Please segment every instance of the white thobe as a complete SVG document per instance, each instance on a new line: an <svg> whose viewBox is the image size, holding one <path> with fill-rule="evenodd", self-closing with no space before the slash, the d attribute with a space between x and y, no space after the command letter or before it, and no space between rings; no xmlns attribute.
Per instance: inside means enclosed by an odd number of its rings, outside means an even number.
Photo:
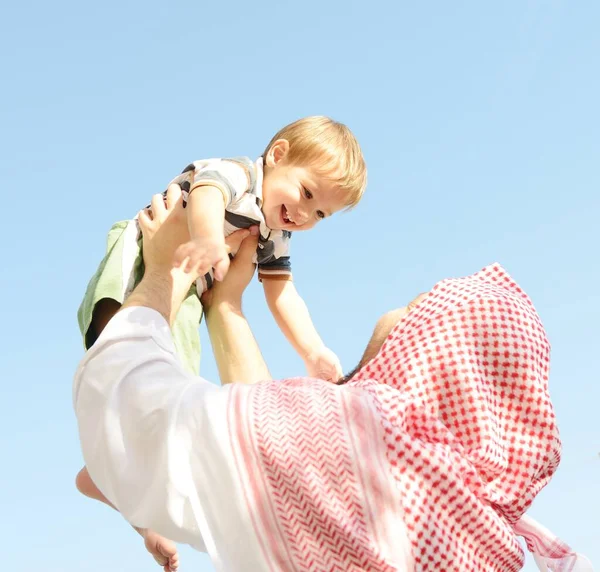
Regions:
<svg viewBox="0 0 600 572"><path fill-rule="evenodd" d="M261 469L245 466L246 478L240 478L239 460L231 444L231 420L227 405L232 391L248 393L254 387L239 384L220 387L184 371L177 358L168 324L159 313L143 306L121 310L108 324L99 338L80 363L75 377L73 395L84 459L94 483L132 525L152 529L169 538L208 552L217 570L246 571L298 569L298 562L276 560L283 551L281 540L275 539L270 547L261 533L256 521L260 506L271 502L260 487L254 487L252 503L248 499L247 482ZM372 521L379 553L398 570L407 570L410 550L401 519L392 507L397 506L396 491L384 470L363 481L365 485L357 493L366 499L377 498L376 505L390 508ZM273 520L271 531L280 526Z"/></svg>

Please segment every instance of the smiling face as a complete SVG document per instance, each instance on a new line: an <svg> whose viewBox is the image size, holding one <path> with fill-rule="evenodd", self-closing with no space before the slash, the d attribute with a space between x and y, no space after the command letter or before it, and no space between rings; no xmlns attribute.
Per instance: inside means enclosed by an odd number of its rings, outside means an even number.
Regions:
<svg viewBox="0 0 600 572"><path fill-rule="evenodd" d="M308 166L301 166L287 163L285 159L289 146L287 140L278 140L269 150L265 158L265 171L263 183L263 201L262 208L267 226L275 230L302 231L311 229L321 220L345 208L344 195L333 183L328 181L314 169Z"/></svg>

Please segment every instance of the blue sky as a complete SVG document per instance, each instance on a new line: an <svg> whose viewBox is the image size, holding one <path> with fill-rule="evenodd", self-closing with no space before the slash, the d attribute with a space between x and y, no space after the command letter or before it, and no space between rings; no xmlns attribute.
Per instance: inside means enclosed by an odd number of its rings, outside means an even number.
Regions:
<svg viewBox="0 0 600 572"><path fill-rule="evenodd" d="M361 142L369 166L370 182L364 200L355 211L324 221L316 230L294 237L294 270L297 283L326 342L338 353L346 370L354 366L380 313L405 303L444 277L469 274L494 261L500 261L533 298L553 345L551 389L564 444L563 462L553 482L538 496L531 513L598 564L600 560L600 440L598 364L600 308L598 255L600 203L600 75L598 71L600 5L594 1L528 0L497 2L315 2L208 3L107 0L103 3L22 1L1 7L0 182L5 198L1 229L3 322L0 370L4 399L0 436L3 465L0 493L3 568L11 571L82 572L155 570L140 541L116 513L76 495L72 480L82 464L71 401L71 377L82 353L75 313L88 279L102 255L106 231L114 220L130 217L191 160L215 156L258 155L277 129L300 116L325 113L349 124ZM274 376L302 374L302 364L274 326L257 283L251 285L244 305ZM207 557L183 548L182 572L213 570ZM202 329L204 376L217 379L206 332Z"/></svg>

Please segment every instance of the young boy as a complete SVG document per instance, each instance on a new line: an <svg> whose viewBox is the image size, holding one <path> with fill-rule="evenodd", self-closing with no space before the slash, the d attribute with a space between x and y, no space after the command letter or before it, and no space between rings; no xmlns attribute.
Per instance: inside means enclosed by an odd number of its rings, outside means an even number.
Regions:
<svg viewBox="0 0 600 572"><path fill-rule="evenodd" d="M268 305L280 328L303 360L309 375L335 382L342 376L341 366L335 354L324 345L313 324L306 306L293 285L289 252L289 243L293 232L309 230L321 220L345 208L351 208L359 202L366 185L366 168L358 142L347 127L326 117L314 116L299 120L281 129L271 140L262 157L255 161L246 158L201 160L191 164L171 182L181 185L186 203L190 241L179 248L175 264L186 262L188 269L196 269L201 277L179 312L173 331L175 344L184 365L195 374L199 370L200 350L197 329L203 313L198 296L212 285L213 279L222 280L230 265L224 238L235 230L258 225L260 229L259 246L257 250L258 276L263 286ZM136 219L115 224L109 233L107 254L90 283L78 313L79 322L87 349L91 346L107 322L143 275L141 237Z"/></svg>

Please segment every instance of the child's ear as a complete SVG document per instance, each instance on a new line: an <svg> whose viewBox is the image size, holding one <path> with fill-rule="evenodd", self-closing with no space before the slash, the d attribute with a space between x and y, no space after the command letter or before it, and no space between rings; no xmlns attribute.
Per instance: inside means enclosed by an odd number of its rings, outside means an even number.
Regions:
<svg viewBox="0 0 600 572"><path fill-rule="evenodd" d="M272 167L281 162L286 156L289 150L289 144L288 140L284 139L277 139L271 146L269 150L265 159L266 164L270 167Z"/></svg>

